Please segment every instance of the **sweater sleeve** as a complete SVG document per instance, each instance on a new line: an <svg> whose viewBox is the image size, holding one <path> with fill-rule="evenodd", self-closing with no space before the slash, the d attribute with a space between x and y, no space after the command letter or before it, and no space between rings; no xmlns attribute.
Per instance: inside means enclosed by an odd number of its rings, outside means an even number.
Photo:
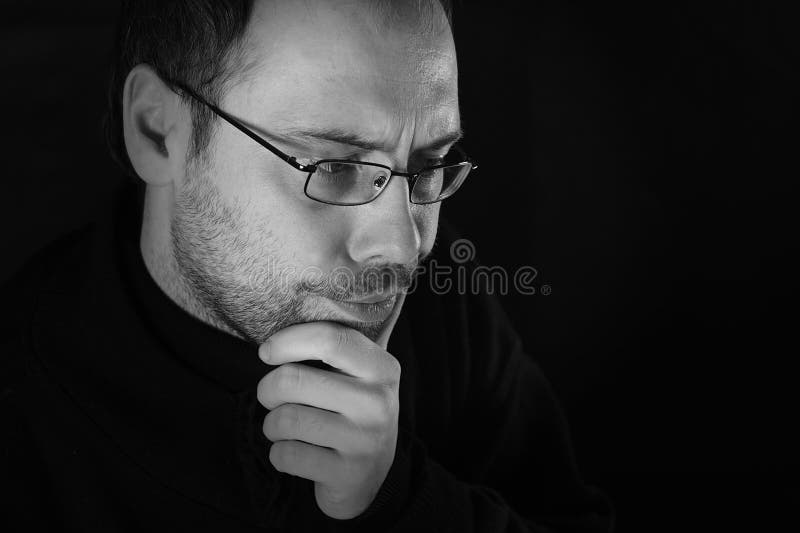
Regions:
<svg viewBox="0 0 800 533"><path fill-rule="evenodd" d="M484 295L462 299L461 308L448 311L462 316L461 342L449 342L459 347L460 357L452 359L462 365L454 375L462 382L449 388L454 415L443 444L428 443L401 426L394 464L372 505L360 516L348 521L327 520L338 531L413 531L570 533L607 532L613 529L613 511L609 500L599 491L584 484L578 473L565 421L554 394L535 361L523 351L521 342L496 300Z"/></svg>

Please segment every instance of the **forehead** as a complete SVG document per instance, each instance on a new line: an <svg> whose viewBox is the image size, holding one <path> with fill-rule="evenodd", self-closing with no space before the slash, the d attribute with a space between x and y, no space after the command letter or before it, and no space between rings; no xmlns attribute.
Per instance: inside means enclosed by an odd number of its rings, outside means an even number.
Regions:
<svg viewBox="0 0 800 533"><path fill-rule="evenodd" d="M252 107L262 109L273 124L295 124L300 120L325 120L340 123L356 123L379 134L393 127L413 122L422 134L436 135L437 130L458 129L457 65L455 51L449 27L440 10L416 12L413 6L399 12L400 16L384 16L368 6L368 2L323 0L315 1L278 0L256 2L248 31L246 56L249 64L246 77L247 97Z"/></svg>

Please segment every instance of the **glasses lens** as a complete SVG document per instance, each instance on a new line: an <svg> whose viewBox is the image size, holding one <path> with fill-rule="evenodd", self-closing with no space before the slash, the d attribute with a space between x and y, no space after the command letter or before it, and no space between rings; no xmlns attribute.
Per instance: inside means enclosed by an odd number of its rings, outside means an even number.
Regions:
<svg viewBox="0 0 800 533"><path fill-rule="evenodd" d="M387 169L376 166L345 161L328 160L317 163L316 169L311 175L307 183L306 190L307 195L316 200L337 205L360 205L374 200L389 183L391 172ZM452 165L424 171L417 177L411 195L411 201L418 204L433 203L444 199L454 194L464 181L472 168L472 164L467 161Z"/></svg>
<svg viewBox="0 0 800 533"><path fill-rule="evenodd" d="M329 203L345 205L357 205L371 201L385 188L389 181L390 175L389 170L374 166L347 162L331 161L324 161L317 164L316 171L311 175L307 185L306 191L308 195L317 200Z"/></svg>
<svg viewBox="0 0 800 533"><path fill-rule="evenodd" d="M418 177L411 194L411 200L415 203L430 203L442 200L454 194L464 181L472 166L470 162L463 162L458 164L445 167L428 170L421 173Z"/></svg>

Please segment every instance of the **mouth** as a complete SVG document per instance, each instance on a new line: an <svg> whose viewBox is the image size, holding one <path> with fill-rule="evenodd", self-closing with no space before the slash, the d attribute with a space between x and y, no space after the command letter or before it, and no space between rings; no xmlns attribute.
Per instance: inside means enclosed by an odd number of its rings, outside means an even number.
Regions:
<svg viewBox="0 0 800 533"><path fill-rule="evenodd" d="M388 319L395 305L397 298L397 294L392 294L387 298L386 294L374 295L364 299L347 301L341 300L335 300L326 298L325 300L341 314L346 315L352 321L360 323L381 323Z"/></svg>

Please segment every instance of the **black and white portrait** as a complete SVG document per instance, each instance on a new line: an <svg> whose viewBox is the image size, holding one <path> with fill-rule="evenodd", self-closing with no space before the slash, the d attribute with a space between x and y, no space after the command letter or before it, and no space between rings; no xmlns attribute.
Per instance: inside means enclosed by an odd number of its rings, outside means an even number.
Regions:
<svg viewBox="0 0 800 533"><path fill-rule="evenodd" d="M775 2L470 2L463 0L118 0L106 2L5 2L2 11L3 202L2 325L0 356L0 531L170 531L548 533L790 531L800 511L797 344L798 87L800 51L790 11Z"/></svg>

